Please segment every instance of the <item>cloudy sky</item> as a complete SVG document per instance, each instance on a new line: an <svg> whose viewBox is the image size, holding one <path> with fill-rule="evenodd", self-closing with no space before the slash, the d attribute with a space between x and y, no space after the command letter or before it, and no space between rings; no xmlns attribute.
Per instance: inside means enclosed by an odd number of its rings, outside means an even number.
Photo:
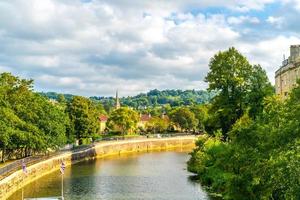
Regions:
<svg viewBox="0 0 300 200"><path fill-rule="evenodd" d="M274 73L283 59L283 54L289 55L289 45L294 44L300 44L300 0L145 0L0 0L0 72L10 72L16 75L35 80L35 89L39 91L52 91L90 96L94 95L101 96L113 95L117 87L122 96L132 95L152 89L205 89L208 85L203 81L208 69L209 59L217 52L233 46L249 58L252 64L261 64L268 74L270 80L274 83Z"/></svg>

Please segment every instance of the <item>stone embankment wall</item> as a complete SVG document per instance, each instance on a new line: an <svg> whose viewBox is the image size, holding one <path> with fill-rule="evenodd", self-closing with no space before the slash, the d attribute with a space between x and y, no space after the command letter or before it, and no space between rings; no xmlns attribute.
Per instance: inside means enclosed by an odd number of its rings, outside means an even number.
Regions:
<svg viewBox="0 0 300 200"><path fill-rule="evenodd" d="M0 200L6 199L16 191L21 188L33 181L49 173L59 170L62 159L67 166L83 160L104 157L113 155L117 155L129 153L140 152L144 152L156 150L164 150L177 148L194 147L195 143L196 137L192 136L187 136L185 137L168 138L160 139L146 139L123 141L102 142L96 144L91 148L80 151L74 153L70 152L60 155L54 157L31 166L27 167L27 174L25 174L20 170L12 174L5 178L0 181Z"/></svg>

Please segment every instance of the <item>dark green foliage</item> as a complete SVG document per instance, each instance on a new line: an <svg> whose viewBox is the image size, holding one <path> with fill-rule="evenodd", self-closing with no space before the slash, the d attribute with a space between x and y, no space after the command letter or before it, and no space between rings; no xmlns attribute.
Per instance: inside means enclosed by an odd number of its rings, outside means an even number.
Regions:
<svg viewBox="0 0 300 200"><path fill-rule="evenodd" d="M246 103L249 108L249 113L250 117L254 118L260 114L261 112L262 114L263 106L263 101L266 96L270 96L274 94L274 88L269 81L267 76L265 70L262 69L260 65L254 65L252 69L252 73L250 77L250 83L249 91L247 94Z"/></svg>
<svg viewBox="0 0 300 200"><path fill-rule="evenodd" d="M8 73L2 73L0 76L0 147L4 155L1 159L5 159L9 155L14 155L17 157L27 156L35 152L45 151L48 148L54 149L63 145L66 141L66 126L68 122L67 115L58 107L52 104L44 97L32 91L32 80L21 79Z"/></svg>
<svg viewBox="0 0 300 200"><path fill-rule="evenodd" d="M117 130L123 135L130 133L133 133L137 127L137 124L139 120L139 116L137 112L131 109L124 107L117 109L112 112L108 120L107 125L111 130Z"/></svg>
<svg viewBox="0 0 300 200"><path fill-rule="evenodd" d="M145 94L140 94L134 97L121 98L121 104L136 108L150 107L161 106L168 104L172 107L177 106L185 106L197 104L201 104L209 102L211 99L215 94L214 92L201 91L191 90L184 90L186 91L178 90L166 90L160 91L156 89L152 90Z"/></svg>
<svg viewBox="0 0 300 200"><path fill-rule="evenodd" d="M150 113L155 116L159 116L163 113L167 112L169 106L173 107L184 106L190 106L199 104L203 104L208 102L217 94L213 91L210 92L202 90L198 91L194 90L184 90L186 91L178 90L166 90L160 91L156 89L152 90L145 94L141 94L134 96L130 97L124 97L120 98L121 105L131 107L143 113ZM111 113L115 106L115 97L98 97L94 96L90 98L92 101L101 103L106 113ZM59 102L63 99L63 101L70 102L74 95L66 94L60 94L53 92L49 92L45 93L41 93L42 95L55 100Z"/></svg>
<svg viewBox="0 0 300 200"><path fill-rule="evenodd" d="M208 115L208 105L195 105L191 107L190 106L190 110L194 113L195 117L198 121L197 130L204 132L205 130L205 126L207 125Z"/></svg>
<svg viewBox="0 0 300 200"><path fill-rule="evenodd" d="M63 96L66 101L69 102L70 102L75 95L69 94L61 94L54 92L41 92L38 94L41 94L43 96L47 97L47 98L59 101L59 99L63 98L61 97Z"/></svg>
<svg viewBox="0 0 300 200"><path fill-rule="evenodd" d="M300 199L300 148L300 121L300 87L295 88L286 102L273 95L273 89L269 82L265 73L260 66L250 66L246 60L232 47L228 51L217 54L211 62L211 71L207 79L210 83L211 89L217 89L219 93L212 103L205 129L210 130L215 136L206 136L199 139L197 147L191 154L191 158L188 163L188 169L198 174L202 183L208 186L212 192L221 194L224 199L234 200L238 199L249 200L263 199L267 200Z"/></svg>
<svg viewBox="0 0 300 200"><path fill-rule="evenodd" d="M99 126L99 115L106 113L102 104L83 97L77 97L70 95L65 95L53 93L36 93L32 91L32 80L21 79L8 73L2 73L0 76L0 147L3 154L2 159L9 158L18 158L34 154L36 152L44 152L49 149L54 150L62 146L68 142L71 143L76 139L89 138L98 134ZM50 101L46 96L58 101Z"/></svg>
<svg viewBox="0 0 300 200"><path fill-rule="evenodd" d="M227 134L230 130L233 124L244 114L248 112L253 119L262 112L262 104L264 97L273 94L273 88L269 82L265 72L259 65L254 66L250 65L246 58L242 55L234 48L230 48L226 51L217 53L211 60L209 66L210 66L210 70L205 80L209 83L209 90L217 91L218 93L211 102L210 113L213 113L208 120L209 127L208 132L214 131L221 128L224 138L227 138Z"/></svg>
<svg viewBox="0 0 300 200"><path fill-rule="evenodd" d="M194 90L184 90L186 91L178 90L166 90L160 91L156 89L152 90L145 94L141 94L134 96L130 97L126 97L120 98L121 104L124 106L128 106L137 109L139 108L142 109L146 107L153 107L166 105L168 104L172 106L192 105L197 104L203 104L208 102L215 96L215 92L209 92L202 90L198 91ZM111 112L115 104L115 97L98 97L94 96L89 98L93 100L99 101L103 104L106 111ZM42 93L40 94L52 99L59 101L60 98L64 97L65 101L70 102L74 95L68 94L60 94L53 92Z"/></svg>
<svg viewBox="0 0 300 200"><path fill-rule="evenodd" d="M185 107L180 107L175 109L171 112L170 113L170 118L173 123L175 123L176 126L186 131L191 131L196 129L198 124L198 120L196 119L195 114Z"/></svg>
<svg viewBox="0 0 300 200"><path fill-rule="evenodd" d="M197 149L195 149L188 164L189 170L199 174L201 181L210 187L212 191L217 192L223 195L224 199L243 199L247 200L266 199L272 199L276 200L287 199L300 199L300 179L299 175L300 171L300 151L299 147L300 143L300 122L296 119L300 119L300 112L297 111L300 106L299 98L298 94L296 99L292 98L286 102L282 102L274 97L270 97L265 100L265 106L263 112L259 119L252 120L248 115L245 115L236 122L229 134L231 142L222 142L220 139L211 137L201 138L197 143ZM291 96L296 97L295 92Z"/></svg>
<svg viewBox="0 0 300 200"><path fill-rule="evenodd" d="M166 133L170 125L169 119L167 117L163 117L153 116L149 121L146 126L147 132L154 133Z"/></svg>
<svg viewBox="0 0 300 200"><path fill-rule="evenodd" d="M84 97L78 96L74 96L70 103L68 104L67 111L69 115L71 126L69 135L74 135L76 139L88 138L92 137L96 134L98 134L100 128L99 117L103 110L102 106L94 103L89 99Z"/></svg>

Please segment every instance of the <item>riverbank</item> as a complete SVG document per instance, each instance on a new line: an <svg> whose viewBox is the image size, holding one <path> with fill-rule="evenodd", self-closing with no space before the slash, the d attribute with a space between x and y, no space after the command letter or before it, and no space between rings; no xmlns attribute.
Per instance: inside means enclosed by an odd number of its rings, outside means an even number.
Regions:
<svg viewBox="0 0 300 200"><path fill-rule="evenodd" d="M35 164L27 168L28 173L26 175L20 170L14 173L0 181L0 200L3 200L7 198L17 190L23 187L29 183L41 177L54 171L59 169L62 159L66 165L66 166L85 160L97 158L102 158L108 156L124 154L138 152L143 152L157 150L164 150L177 148L194 147L196 138L195 136L181 136L183 137L169 138L163 138L159 139L157 138L121 141L111 141L98 143L90 148L81 151L75 152L70 152L60 155L51 158Z"/></svg>

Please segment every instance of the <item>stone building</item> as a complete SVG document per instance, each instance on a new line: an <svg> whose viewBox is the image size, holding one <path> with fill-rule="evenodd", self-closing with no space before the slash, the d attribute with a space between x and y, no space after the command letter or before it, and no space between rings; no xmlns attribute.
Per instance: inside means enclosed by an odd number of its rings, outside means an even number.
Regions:
<svg viewBox="0 0 300 200"><path fill-rule="evenodd" d="M100 125L100 133L101 133L105 132L106 128L106 124L108 120L108 116L104 115L100 115L99 117Z"/></svg>
<svg viewBox="0 0 300 200"><path fill-rule="evenodd" d="M288 59L284 59L281 66L280 67L275 73L275 84L276 94L277 94L283 97L287 97L291 89L292 89L296 86L296 82L300 77L300 45L291 45L290 48L290 55Z"/></svg>
<svg viewBox="0 0 300 200"><path fill-rule="evenodd" d="M147 124L151 119L151 117L152 119L151 114L140 114L140 118L138 123L137 126L138 127L144 129L145 129Z"/></svg>

